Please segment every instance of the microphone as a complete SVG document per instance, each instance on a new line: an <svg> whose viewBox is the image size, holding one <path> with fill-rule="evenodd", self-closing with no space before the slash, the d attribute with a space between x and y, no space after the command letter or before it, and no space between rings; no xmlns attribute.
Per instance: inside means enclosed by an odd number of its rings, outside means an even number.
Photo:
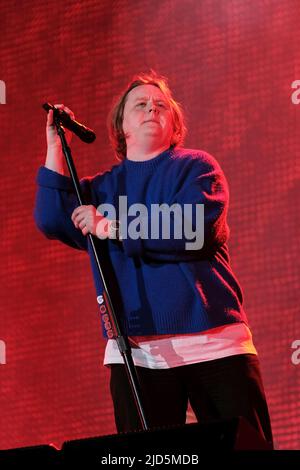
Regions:
<svg viewBox="0 0 300 470"><path fill-rule="evenodd" d="M55 108L52 104L48 103L44 103L42 106L47 113L51 109L54 111L54 115L59 118L62 125L66 128L70 130L80 138L83 142L88 143L92 143L96 139L96 135L93 130L92 130L75 120L70 117L65 111Z"/></svg>

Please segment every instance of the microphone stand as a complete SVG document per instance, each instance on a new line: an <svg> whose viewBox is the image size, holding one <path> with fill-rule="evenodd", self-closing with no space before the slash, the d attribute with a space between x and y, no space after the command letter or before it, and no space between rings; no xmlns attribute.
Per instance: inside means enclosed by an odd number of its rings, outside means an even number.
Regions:
<svg viewBox="0 0 300 470"><path fill-rule="evenodd" d="M130 344L129 345L128 337L122 333L121 328L110 297L101 267L93 235L89 233L87 234L96 264L104 289L103 296L105 300L109 318L113 331L113 336L117 343L120 352L124 360L126 370L140 419L143 430L149 430L141 397L141 391L136 370L133 362ZM61 140L63 151L70 174L73 184L79 205L83 205L84 203L81 189L75 166L72 157L70 148L67 144L64 130L62 127L59 116L59 112L53 112L53 120L58 134Z"/></svg>

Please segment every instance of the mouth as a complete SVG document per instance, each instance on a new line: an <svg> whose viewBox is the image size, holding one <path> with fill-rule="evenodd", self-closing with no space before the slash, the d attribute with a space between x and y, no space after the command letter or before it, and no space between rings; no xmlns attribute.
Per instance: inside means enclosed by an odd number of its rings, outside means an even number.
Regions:
<svg viewBox="0 0 300 470"><path fill-rule="evenodd" d="M154 123L159 124L159 122L155 120L146 120L148 121L144 121L144 123Z"/></svg>

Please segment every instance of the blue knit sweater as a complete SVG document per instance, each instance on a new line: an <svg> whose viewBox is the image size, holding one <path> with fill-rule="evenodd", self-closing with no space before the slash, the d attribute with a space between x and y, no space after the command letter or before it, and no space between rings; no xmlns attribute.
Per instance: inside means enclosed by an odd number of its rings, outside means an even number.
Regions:
<svg viewBox="0 0 300 470"><path fill-rule="evenodd" d="M186 250L186 242L191 240L173 238L165 240L160 230L158 239L126 238L121 242L114 240L97 240L109 289L126 335L154 335L199 332L230 323L248 321L242 306L243 299L241 289L231 269L227 245L229 231L226 219L228 206L228 187L223 172L214 158L204 151L192 150L172 147L150 160L139 162L126 159L102 174L82 179L81 184L86 203L96 206L108 202L118 209L118 197L122 195L128 197L128 207L135 203L144 203L151 214L151 204L204 204L204 244L200 250ZM80 230L75 228L70 217L77 204L70 178L41 166L37 176L38 187L34 215L38 228L50 239L57 239L75 248L91 252L87 237L83 236ZM102 294L103 288L91 256L97 296ZM102 332L107 337L105 327ZM191 220L194 228L195 220Z"/></svg>

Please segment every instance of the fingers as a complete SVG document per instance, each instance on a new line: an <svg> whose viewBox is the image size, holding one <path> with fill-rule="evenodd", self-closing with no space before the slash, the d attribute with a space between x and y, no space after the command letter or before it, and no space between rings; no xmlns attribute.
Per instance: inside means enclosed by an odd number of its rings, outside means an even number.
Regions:
<svg viewBox="0 0 300 470"><path fill-rule="evenodd" d="M76 207L73 212L71 216L72 220L77 217L78 214L84 213L88 211L89 212L95 213L95 216L98 217L102 218L104 217L101 213L97 212L96 208L92 205L81 205L77 207Z"/></svg>
<svg viewBox="0 0 300 470"><path fill-rule="evenodd" d="M48 127L53 126L53 110L50 109L47 115L47 125Z"/></svg>
<svg viewBox="0 0 300 470"><path fill-rule="evenodd" d="M100 226L100 232L107 232L108 228L107 227L107 221L105 217L98 213L97 214L96 208L92 205L82 205L75 208L71 216L71 220L76 228L81 230L83 235L87 235L89 233L96 234L96 228L99 221L104 222L105 227ZM108 237L106 234L104 238Z"/></svg>
<svg viewBox="0 0 300 470"><path fill-rule="evenodd" d="M85 213L81 213L74 217L72 215L72 220L74 224L75 227L78 228L83 231L86 231L87 234L89 230L88 228L89 224L87 218L87 214Z"/></svg>
<svg viewBox="0 0 300 470"><path fill-rule="evenodd" d="M63 104L56 104L53 106L59 110L62 110L68 114L74 121L75 117L75 116L72 110L67 107ZM53 111L54 110L50 109L47 116L47 125L48 127L53 126Z"/></svg>
<svg viewBox="0 0 300 470"><path fill-rule="evenodd" d="M97 212L95 207L92 205L82 205L75 208L71 216L71 220L73 221L75 227L80 230L85 237L89 233L96 235L99 239L104 239L108 238L109 234L109 220L105 217Z"/></svg>
<svg viewBox="0 0 300 470"><path fill-rule="evenodd" d="M83 228L81 227L85 225L85 215L84 215L79 218L78 216L73 219L72 220L76 228Z"/></svg>
<svg viewBox="0 0 300 470"><path fill-rule="evenodd" d="M73 212L71 216L72 221L74 222L78 215L82 213L85 213L87 209L90 206L82 205L80 206L78 206Z"/></svg>
<svg viewBox="0 0 300 470"><path fill-rule="evenodd" d="M88 234L89 233L89 229L86 227L85 227L82 229L82 233L84 236Z"/></svg>
<svg viewBox="0 0 300 470"><path fill-rule="evenodd" d="M69 114L72 119L75 119L75 116L73 112L68 107L64 107L64 111L68 114Z"/></svg>
<svg viewBox="0 0 300 470"><path fill-rule="evenodd" d="M68 114L69 114L72 119L75 119L75 116L72 110L63 104L55 104L54 107L60 110L62 110L66 112Z"/></svg>
<svg viewBox="0 0 300 470"><path fill-rule="evenodd" d="M86 218L86 213L84 212L78 212L75 214L73 213L71 217L72 220L76 228L83 228L81 227L85 225L85 223L82 224L82 222L84 222Z"/></svg>
<svg viewBox="0 0 300 470"><path fill-rule="evenodd" d="M81 230L87 227L87 223L84 217L80 222L78 221L75 225L75 227L81 229Z"/></svg>
<svg viewBox="0 0 300 470"><path fill-rule="evenodd" d="M71 220L72 220L76 228L80 228L82 230L88 225L90 225L89 222L91 216L91 212L94 208L93 206L89 205L82 205L80 206L76 207L71 216ZM88 233L88 228L86 233Z"/></svg>

